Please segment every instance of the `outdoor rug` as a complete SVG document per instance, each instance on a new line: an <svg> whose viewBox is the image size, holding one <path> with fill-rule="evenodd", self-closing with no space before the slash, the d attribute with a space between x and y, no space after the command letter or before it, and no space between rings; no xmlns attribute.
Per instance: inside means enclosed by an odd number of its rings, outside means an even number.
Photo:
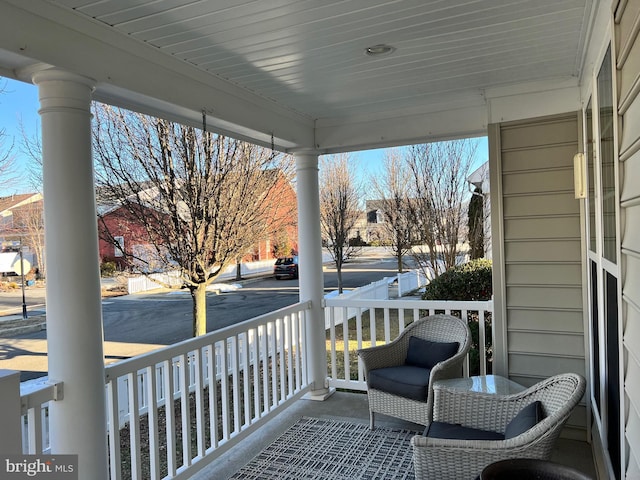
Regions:
<svg viewBox="0 0 640 480"><path fill-rule="evenodd" d="M378 427L371 432L368 425L305 417L301 419L261 452L247 465L238 471L230 480L306 480L310 479L323 480L387 480L414 480L414 472L410 439L419 432Z"/></svg>

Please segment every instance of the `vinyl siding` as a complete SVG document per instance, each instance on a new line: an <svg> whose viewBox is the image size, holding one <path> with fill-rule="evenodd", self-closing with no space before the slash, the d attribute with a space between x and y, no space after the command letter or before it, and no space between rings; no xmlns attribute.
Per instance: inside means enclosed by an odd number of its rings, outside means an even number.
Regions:
<svg viewBox="0 0 640 480"><path fill-rule="evenodd" d="M640 478L640 259L640 175L640 1L620 2L616 14L615 38L618 85L618 106L620 130L618 147L620 159L620 168L621 256L621 267L624 379L625 440L627 453L626 458L626 478Z"/></svg>
<svg viewBox="0 0 640 480"><path fill-rule="evenodd" d="M492 220L500 223L503 268L494 269L494 280L500 289L498 302L505 318L500 324L507 354L505 368L510 379L528 386L556 373L575 372L585 376L585 339L584 335L580 203L574 198L573 181L573 155L579 151L579 116L577 112L563 115L502 124L491 129L497 137L492 150L500 184L501 204L497 210L502 216ZM569 420L562 435L586 439L586 405L581 403Z"/></svg>

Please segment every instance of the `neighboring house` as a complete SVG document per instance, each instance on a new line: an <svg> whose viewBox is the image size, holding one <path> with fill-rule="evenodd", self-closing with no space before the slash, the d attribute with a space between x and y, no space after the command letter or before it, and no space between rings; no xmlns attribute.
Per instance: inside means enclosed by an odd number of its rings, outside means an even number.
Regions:
<svg viewBox="0 0 640 480"><path fill-rule="evenodd" d="M40 259L44 258L44 235L43 198L41 193L28 193L24 194L18 194L0 198L0 240L2 247L0 270L0 274L13 274L21 270L17 265L18 252L22 249L27 271L33 268L39 268Z"/></svg>
<svg viewBox="0 0 640 480"><path fill-rule="evenodd" d="M20 233L26 217L34 209L29 207L39 208L39 211L42 212L42 202L43 196L39 193L28 193L24 194L17 194L5 197L0 197L0 239L4 240L6 238Z"/></svg>
<svg viewBox="0 0 640 480"><path fill-rule="evenodd" d="M382 225L385 221L384 208L384 200L366 200L366 215L367 223L365 240L370 243L375 242L380 244L384 244L386 240L385 238L386 234L384 226Z"/></svg>
<svg viewBox="0 0 640 480"><path fill-rule="evenodd" d="M98 205L99 253L101 262L110 261L115 262L119 270L125 270L131 268L131 261L125 253L141 259L152 265L155 249L144 227L128 215L125 208L112 201L107 205ZM279 180L275 189L271 194L280 197L277 209L269 215L275 221L279 221L282 225L274 225L274 234L258 242L250 252L243 257L242 261L253 261L273 259L280 255L297 252L297 201L296 194L290 183L284 179ZM153 196L154 187L150 187L148 196ZM114 241L110 241L107 231L112 235Z"/></svg>

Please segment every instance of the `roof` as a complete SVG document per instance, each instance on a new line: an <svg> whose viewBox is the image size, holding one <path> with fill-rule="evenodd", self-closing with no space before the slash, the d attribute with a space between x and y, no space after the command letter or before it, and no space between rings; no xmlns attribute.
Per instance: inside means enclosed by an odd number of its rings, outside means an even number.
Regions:
<svg viewBox="0 0 640 480"><path fill-rule="evenodd" d="M17 194L5 197L0 197L0 216L4 216L13 209L17 208L29 203L36 201L42 200L42 195L38 193L28 193L26 194Z"/></svg>

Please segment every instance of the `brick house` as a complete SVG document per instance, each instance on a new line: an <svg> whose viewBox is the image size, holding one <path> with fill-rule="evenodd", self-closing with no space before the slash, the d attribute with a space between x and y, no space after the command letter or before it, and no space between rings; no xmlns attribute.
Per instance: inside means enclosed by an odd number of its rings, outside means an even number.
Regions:
<svg viewBox="0 0 640 480"><path fill-rule="evenodd" d="M116 263L118 270L125 270L130 267L124 252L149 260L154 248L144 227L128 214L123 206L112 203L98 206L99 253L101 262L112 261ZM289 181L280 174L275 186L266 201L274 204L274 210L268 213L272 234L258 242L243 258L244 262L274 259L278 256L298 251L297 234L297 200L296 193ZM111 232L112 240L106 232ZM278 201L269 201L278 197Z"/></svg>

